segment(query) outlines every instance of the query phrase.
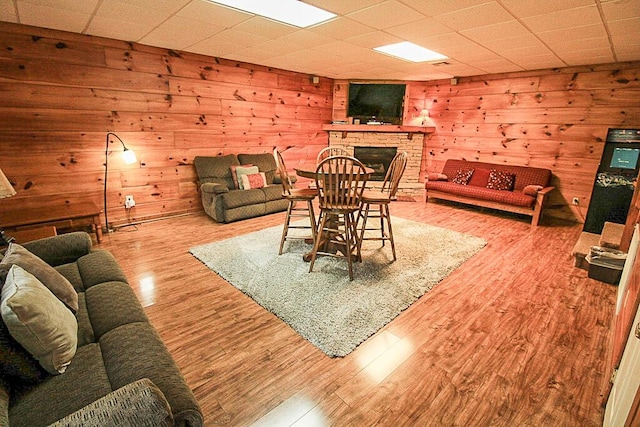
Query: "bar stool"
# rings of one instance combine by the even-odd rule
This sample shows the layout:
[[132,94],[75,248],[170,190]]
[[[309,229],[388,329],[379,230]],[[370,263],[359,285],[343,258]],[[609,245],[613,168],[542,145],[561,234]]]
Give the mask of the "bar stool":
[[312,253],[309,272],[312,272],[316,258],[318,254],[346,258],[348,264],[349,278],[353,281],[353,259],[360,259],[356,214],[360,208],[361,198],[368,176],[364,165],[355,158],[346,156],[331,156],[321,161],[316,170],[316,183],[319,194],[320,218],[314,246]]
[[[274,157],[276,162],[277,170],[281,180],[282,188],[282,196],[289,201],[279,249],[279,255],[282,254],[285,241],[289,239],[307,239],[312,238],[315,243],[316,237],[316,229],[317,225],[313,206],[312,202],[318,194],[318,190],[307,188],[294,189],[281,153],[276,149],[274,149]],[[289,235],[289,229],[311,229],[311,236]],[[291,225],[291,219],[299,217],[304,217],[309,219],[309,225]],[[296,202],[305,202],[306,207],[298,207]]]
[[[358,215],[358,223],[362,220],[362,225],[360,229],[359,244],[361,245],[363,240],[381,240],[384,247],[386,240],[390,242],[394,261],[397,259],[392,229],[389,206],[391,201],[395,200],[399,182],[405,170],[407,161],[407,152],[401,152],[396,154],[389,167],[380,190],[364,191],[362,198],[362,205]],[[367,229],[367,222],[369,218],[379,218],[379,226],[373,226]],[[372,237],[365,237],[365,232],[380,230],[380,236]]]

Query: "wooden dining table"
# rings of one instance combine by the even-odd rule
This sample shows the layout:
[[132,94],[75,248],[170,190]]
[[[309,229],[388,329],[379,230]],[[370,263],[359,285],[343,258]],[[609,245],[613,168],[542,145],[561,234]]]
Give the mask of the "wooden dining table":
[[[320,252],[333,253],[337,253],[339,252],[346,256],[346,249],[345,245],[339,245],[331,243],[336,237],[325,233],[320,233],[316,235],[321,241],[319,248]],[[302,164],[294,167],[296,174],[301,177],[315,180],[317,175],[317,164],[313,163],[314,164]],[[365,167],[365,175],[364,177],[367,181],[374,172],[374,168]],[[308,252],[303,255],[303,260],[308,263],[311,259],[312,253]],[[314,244],[313,240],[309,239],[306,243]],[[327,228],[336,229],[336,226],[331,225]]]

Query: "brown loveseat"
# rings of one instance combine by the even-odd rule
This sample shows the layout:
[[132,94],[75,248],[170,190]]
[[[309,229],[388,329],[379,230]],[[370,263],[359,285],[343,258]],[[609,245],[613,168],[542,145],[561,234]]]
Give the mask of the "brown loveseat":
[[[204,425],[202,412],[192,392],[158,333],[149,321],[117,261],[108,251],[93,248],[91,239],[86,232],[73,232],[9,247],[0,263],[0,287],[2,291],[2,317],[0,321],[0,426],[18,426],[33,427],[49,425],[57,422],[56,426],[129,425],[133,426],[170,425],[195,427]],[[14,288],[28,288],[24,281],[16,285],[12,275],[17,266],[37,277],[40,284],[31,283],[29,301],[38,301],[39,306],[58,310],[46,310],[47,315],[34,316],[22,309],[18,317],[24,322],[29,322],[30,330],[42,330],[42,325],[53,322],[57,325],[70,324],[71,344],[75,351],[64,373],[51,373],[43,368],[49,357],[36,356],[18,342],[11,310],[18,310],[10,298],[15,298]],[[42,290],[49,296],[46,301],[33,295],[42,295]]]
[[[233,154],[217,156],[196,156],[194,162],[199,182],[201,198],[205,212],[217,222],[226,223],[244,219],[287,210],[289,201],[282,198],[282,187],[276,173],[276,165],[274,157],[270,152],[260,154]],[[264,173],[265,186],[258,188],[241,189],[234,179],[233,172],[234,168],[242,165],[245,166],[249,165],[256,166],[260,173]]]
[[536,226],[541,218],[543,207],[548,195],[554,188],[549,185],[552,174],[549,169],[522,166],[476,162],[448,158],[441,173],[430,173],[425,184],[426,199],[442,199],[532,216],[532,226]]

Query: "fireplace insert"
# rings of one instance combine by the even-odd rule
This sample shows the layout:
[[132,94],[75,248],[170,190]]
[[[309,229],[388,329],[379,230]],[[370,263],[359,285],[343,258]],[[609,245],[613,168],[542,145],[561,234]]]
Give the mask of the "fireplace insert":
[[397,147],[360,147],[356,146],[354,149],[354,157],[361,161],[365,166],[374,169],[374,173],[370,177],[370,181],[383,181],[390,165],[397,152]]

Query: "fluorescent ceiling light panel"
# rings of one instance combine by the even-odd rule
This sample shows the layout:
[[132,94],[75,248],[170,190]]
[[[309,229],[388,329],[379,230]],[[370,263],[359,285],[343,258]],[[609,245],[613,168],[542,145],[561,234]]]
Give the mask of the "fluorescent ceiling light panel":
[[383,53],[406,60],[414,62],[420,62],[440,60],[447,58],[448,57],[410,42],[403,42],[387,45],[374,48],[374,50]]
[[324,10],[297,0],[279,0],[275,1],[257,0],[208,0],[208,1],[258,15],[277,21],[303,28],[308,27],[326,21],[335,17],[336,15]]

